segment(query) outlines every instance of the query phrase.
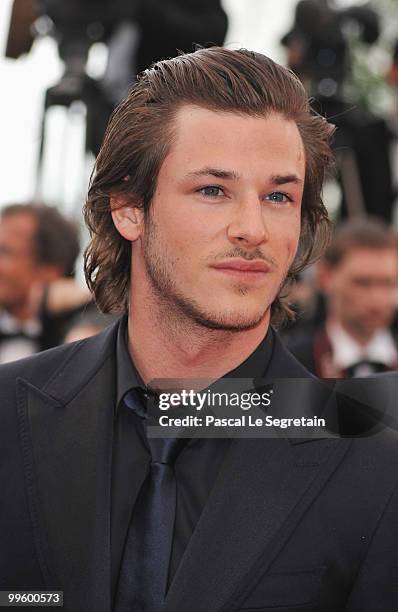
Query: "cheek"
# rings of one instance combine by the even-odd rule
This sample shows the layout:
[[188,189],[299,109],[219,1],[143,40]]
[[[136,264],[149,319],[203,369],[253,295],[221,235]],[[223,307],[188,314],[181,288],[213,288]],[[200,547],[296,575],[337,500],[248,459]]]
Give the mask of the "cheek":
[[158,231],[162,236],[163,241],[168,248],[175,253],[184,253],[188,250],[196,248],[194,245],[198,244],[202,238],[205,228],[205,222],[202,223],[190,213],[186,206],[181,205],[178,197],[173,199],[169,197],[165,197],[156,201],[156,206],[154,206],[153,213]]
[[397,305],[397,298],[396,291],[394,290],[388,290],[387,294],[384,300],[382,300],[383,305],[385,303],[387,304],[389,308],[394,307]]
[[296,255],[298,249],[300,236],[300,224],[299,220],[293,222],[287,226],[286,232],[283,239],[281,238],[277,247],[281,254],[281,259],[285,253],[285,256],[286,261],[289,267],[294,259]]
[[298,249],[299,243],[299,234],[297,234],[292,237],[288,244],[289,261],[291,264],[296,255]]
[[342,302],[344,307],[349,311],[362,311],[367,309],[366,293],[364,296],[362,291],[358,288],[350,288],[342,291]]
[[173,244],[173,251],[179,259],[183,259],[183,263],[187,263],[188,259],[197,259],[204,258],[212,242],[209,229],[210,227],[209,220],[202,222],[191,217],[177,219],[175,223],[170,223],[167,229],[167,244]]
[[17,265],[11,264],[4,269],[4,272],[10,283],[12,285],[17,287],[24,284],[29,276],[30,278],[30,273],[26,271],[24,267]]
[[329,296],[332,296],[340,301],[346,300],[347,295],[349,295],[352,290],[347,282],[338,272],[334,273],[332,272],[329,278],[328,290]]

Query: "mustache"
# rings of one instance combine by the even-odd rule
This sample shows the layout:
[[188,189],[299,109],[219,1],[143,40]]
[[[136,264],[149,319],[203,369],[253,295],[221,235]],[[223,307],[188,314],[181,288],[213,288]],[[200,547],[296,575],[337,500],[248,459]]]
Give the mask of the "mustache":
[[219,253],[210,257],[209,259],[213,263],[223,260],[228,259],[238,258],[243,259],[247,261],[259,260],[263,260],[275,269],[278,267],[277,261],[271,256],[264,253],[258,249],[248,251],[240,247],[236,247],[230,250],[223,253]]

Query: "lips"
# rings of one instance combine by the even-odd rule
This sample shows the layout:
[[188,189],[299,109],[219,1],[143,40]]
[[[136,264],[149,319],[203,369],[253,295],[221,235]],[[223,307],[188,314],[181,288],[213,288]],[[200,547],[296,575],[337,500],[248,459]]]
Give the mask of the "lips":
[[271,269],[270,265],[266,262],[262,260],[255,260],[249,261],[241,259],[232,259],[224,261],[218,262],[211,267],[221,271],[243,273],[256,273],[261,274],[268,273]]

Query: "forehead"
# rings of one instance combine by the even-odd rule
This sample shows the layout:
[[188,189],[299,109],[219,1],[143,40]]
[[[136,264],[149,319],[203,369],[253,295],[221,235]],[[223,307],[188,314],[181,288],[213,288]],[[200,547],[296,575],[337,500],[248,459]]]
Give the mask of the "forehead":
[[296,124],[277,113],[271,113],[266,116],[258,116],[210,110],[200,107],[187,105],[180,108],[176,115],[174,125],[174,137],[166,161],[180,166],[189,172],[194,167],[206,166],[225,167],[248,176],[261,168],[261,172],[296,174],[303,177],[305,170],[305,158],[303,142]]
[[347,274],[376,275],[382,276],[387,275],[398,275],[398,253],[396,249],[391,247],[381,248],[375,248],[360,247],[349,249],[341,261],[341,265],[337,266],[336,271],[340,271]]
[[8,238],[16,240],[30,240],[34,236],[37,226],[37,222],[33,215],[28,212],[15,212],[0,217],[0,231]]

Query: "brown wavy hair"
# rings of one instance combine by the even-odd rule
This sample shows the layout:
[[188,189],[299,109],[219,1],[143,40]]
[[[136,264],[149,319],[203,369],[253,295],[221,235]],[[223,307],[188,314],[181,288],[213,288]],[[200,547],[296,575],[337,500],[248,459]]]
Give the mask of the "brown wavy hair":
[[216,47],[199,49],[194,52],[158,62],[143,72],[125,100],[115,109],[108,126],[92,177],[84,212],[91,239],[85,253],[85,273],[88,286],[92,290],[99,308],[106,313],[126,312],[128,308],[131,256],[131,243],[120,235],[113,224],[110,207],[110,195],[124,194],[126,202],[142,207],[147,215],[156,186],[159,171],[173,141],[175,114],[182,105],[193,104],[210,110],[231,112],[258,117],[265,117],[273,111],[296,123],[304,144],[306,163],[299,250],[282,290],[272,306],[273,323],[291,317],[291,311],[283,296],[292,278],[321,255],[328,241],[329,231],[328,216],[320,195],[325,175],[332,162],[330,140],[333,128],[324,118],[312,112],[305,89],[294,73],[261,54],[244,50],[232,50]]

